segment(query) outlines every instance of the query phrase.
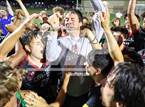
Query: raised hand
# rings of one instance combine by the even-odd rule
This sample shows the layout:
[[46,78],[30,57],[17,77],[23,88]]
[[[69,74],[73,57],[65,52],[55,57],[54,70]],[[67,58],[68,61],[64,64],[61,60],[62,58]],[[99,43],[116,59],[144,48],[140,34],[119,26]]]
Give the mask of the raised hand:
[[110,21],[110,17],[108,9],[106,12],[102,12],[102,15],[101,13],[100,18],[102,26],[104,29],[105,30],[111,27],[109,27]]

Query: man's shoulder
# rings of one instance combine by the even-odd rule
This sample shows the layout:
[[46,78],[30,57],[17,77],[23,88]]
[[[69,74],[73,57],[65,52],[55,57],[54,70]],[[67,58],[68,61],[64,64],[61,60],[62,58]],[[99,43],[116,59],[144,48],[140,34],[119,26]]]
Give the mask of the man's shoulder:
[[81,39],[83,42],[91,44],[88,38],[87,38],[83,36],[81,36]]

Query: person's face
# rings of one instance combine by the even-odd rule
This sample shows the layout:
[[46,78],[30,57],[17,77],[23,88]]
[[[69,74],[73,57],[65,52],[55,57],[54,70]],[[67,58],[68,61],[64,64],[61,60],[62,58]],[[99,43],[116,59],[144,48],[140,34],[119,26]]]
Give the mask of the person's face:
[[32,56],[36,58],[41,60],[42,58],[43,60],[44,49],[45,45],[44,47],[44,42],[42,41],[42,37],[38,36],[38,37],[32,39],[32,40],[29,46],[30,50],[31,57]]
[[119,26],[120,25],[120,21],[117,19],[115,20],[113,21],[115,22],[113,22],[115,26]]
[[81,25],[83,24],[79,21],[79,18],[77,14],[69,12],[70,13],[66,14],[66,16],[64,20],[64,24],[67,29],[71,31],[74,30],[79,30]]
[[104,78],[103,74],[102,74],[100,69],[98,68],[93,67],[92,65],[86,64],[85,63],[86,69],[86,71],[91,75],[89,76],[93,77],[93,79],[97,85],[100,85],[102,81]]
[[7,12],[5,10],[1,10],[2,17],[6,17],[7,16]]
[[102,99],[103,103],[106,107],[113,107],[111,106],[110,106],[113,102],[114,91],[114,87],[111,82],[114,80],[115,76],[115,74],[111,74],[113,75],[109,75],[107,78],[105,84],[104,82],[104,86],[103,84],[101,90],[102,95]]

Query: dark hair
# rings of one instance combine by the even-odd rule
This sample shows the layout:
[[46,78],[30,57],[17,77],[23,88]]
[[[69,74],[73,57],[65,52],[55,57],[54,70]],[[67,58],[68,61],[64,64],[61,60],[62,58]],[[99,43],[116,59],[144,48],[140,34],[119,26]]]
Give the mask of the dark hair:
[[118,19],[117,17],[113,19],[112,24],[115,25],[114,22],[114,21],[119,20],[119,27],[121,25],[121,21],[119,17]]
[[[88,28],[88,29],[92,30],[90,21],[89,20],[87,17],[83,17],[81,29],[82,30],[86,28]],[[83,19],[84,21],[84,18],[87,22],[88,23],[84,23]]]
[[95,68],[100,68],[101,69],[101,73],[105,76],[109,75],[108,74],[111,70],[114,64],[114,63],[107,50],[92,50],[89,54],[87,58],[87,60],[88,64],[93,66]]
[[123,27],[113,27],[112,26],[111,31],[118,32],[120,32],[125,36],[123,37],[127,39],[129,34],[127,29]]
[[84,21],[83,20],[83,15],[82,14],[79,10],[75,9],[73,9],[68,12],[71,12],[72,14],[76,14],[78,17],[80,22]]
[[121,63],[114,67],[113,71],[116,75],[114,81],[115,81],[113,85],[114,85],[114,100],[118,102],[121,102],[124,106],[129,107],[144,107],[145,105],[145,80],[144,76],[145,78],[145,72],[144,74],[143,70],[138,69],[134,64],[130,63]]
[[125,18],[129,16],[128,15],[126,12],[124,15],[124,19],[127,19]]
[[[137,18],[140,23],[140,18],[138,14],[135,13],[135,15]],[[127,12],[124,16],[124,20],[127,16],[128,18],[128,16]]]
[[20,41],[24,49],[28,54],[29,52],[25,49],[25,45],[30,45],[31,42],[33,38],[35,38],[39,35],[37,35],[39,30],[37,29],[38,30],[34,29],[36,30],[30,30],[25,33],[22,37],[21,39],[20,37]]
[[122,51],[124,58],[124,59],[126,62],[130,62],[136,64],[134,65],[142,70],[144,69],[144,65],[143,61],[141,57],[134,49],[130,48],[126,48]]
[[144,12],[141,14],[142,18],[145,18],[145,12]]

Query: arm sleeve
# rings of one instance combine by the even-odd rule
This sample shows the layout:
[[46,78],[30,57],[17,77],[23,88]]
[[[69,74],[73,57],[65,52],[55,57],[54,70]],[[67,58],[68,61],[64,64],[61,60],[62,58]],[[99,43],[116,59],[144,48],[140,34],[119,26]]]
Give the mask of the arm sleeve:
[[62,49],[58,44],[57,37],[57,33],[51,32],[50,35],[47,36],[46,50],[46,58],[48,62],[52,62],[56,60],[57,60],[60,55]]
[[10,4],[8,0],[6,0],[7,7],[8,13],[12,16],[14,16],[14,13]]
[[94,9],[96,12],[93,17],[92,26],[95,33],[96,38],[99,42],[100,41],[103,35],[104,31],[101,25],[99,17],[101,16],[98,16],[102,13],[100,12],[105,12],[106,10],[106,8],[101,0],[91,0],[92,5]]
[[104,5],[102,1],[100,0],[91,0],[92,5],[95,11],[100,11],[105,12],[105,10],[106,10]]

